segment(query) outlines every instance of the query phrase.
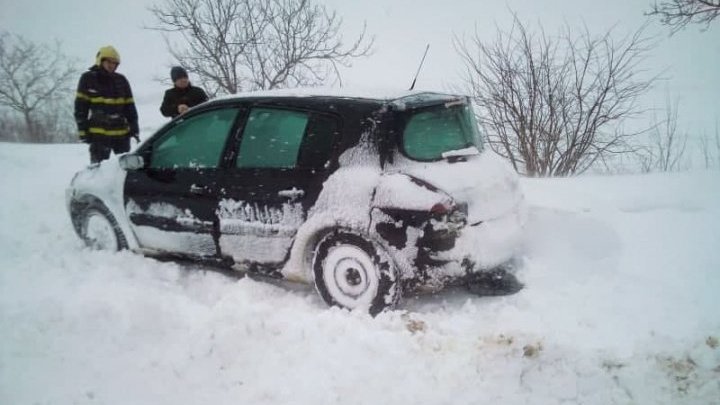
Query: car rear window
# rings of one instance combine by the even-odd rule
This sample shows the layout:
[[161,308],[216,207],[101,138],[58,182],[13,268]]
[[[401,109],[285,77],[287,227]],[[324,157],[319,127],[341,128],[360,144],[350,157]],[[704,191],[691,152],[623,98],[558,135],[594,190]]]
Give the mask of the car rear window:
[[407,122],[403,134],[403,148],[406,155],[412,159],[426,161],[441,159],[444,153],[460,150],[474,146],[481,150],[481,140],[473,112],[467,104],[447,107],[443,105],[421,110],[412,114]]

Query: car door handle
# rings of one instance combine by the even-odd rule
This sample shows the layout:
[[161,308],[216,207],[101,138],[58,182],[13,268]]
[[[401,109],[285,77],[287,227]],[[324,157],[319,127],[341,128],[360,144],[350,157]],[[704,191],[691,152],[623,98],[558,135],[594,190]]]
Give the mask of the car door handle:
[[293,189],[286,190],[282,190],[278,192],[278,195],[282,197],[294,199],[295,198],[299,198],[304,196],[304,191],[296,188],[291,188]]
[[205,186],[193,184],[190,186],[190,190],[189,190],[191,194],[200,195],[204,195],[208,193],[209,191],[207,187]]

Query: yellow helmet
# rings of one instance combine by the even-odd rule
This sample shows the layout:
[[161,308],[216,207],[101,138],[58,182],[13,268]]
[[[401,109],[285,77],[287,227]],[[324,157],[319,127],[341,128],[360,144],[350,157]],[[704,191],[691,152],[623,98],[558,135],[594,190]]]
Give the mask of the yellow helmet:
[[100,67],[102,60],[107,58],[114,59],[120,62],[120,56],[116,49],[112,46],[108,45],[100,48],[96,55],[96,65]]

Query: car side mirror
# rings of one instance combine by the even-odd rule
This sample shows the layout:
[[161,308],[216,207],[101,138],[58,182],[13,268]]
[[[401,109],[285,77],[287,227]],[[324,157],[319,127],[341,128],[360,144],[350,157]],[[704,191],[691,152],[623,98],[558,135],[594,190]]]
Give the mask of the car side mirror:
[[119,157],[119,166],[124,170],[135,170],[139,169],[144,168],[145,164],[143,157],[139,155],[133,154],[126,154]]

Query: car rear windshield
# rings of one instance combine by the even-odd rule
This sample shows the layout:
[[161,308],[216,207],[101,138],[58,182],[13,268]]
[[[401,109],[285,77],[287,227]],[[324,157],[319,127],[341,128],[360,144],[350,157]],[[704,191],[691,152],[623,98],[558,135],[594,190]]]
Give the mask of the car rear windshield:
[[403,148],[406,155],[412,159],[426,161],[442,159],[445,153],[474,147],[481,151],[482,145],[480,135],[472,109],[466,104],[449,106],[442,105],[421,110],[410,116],[403,133]]

